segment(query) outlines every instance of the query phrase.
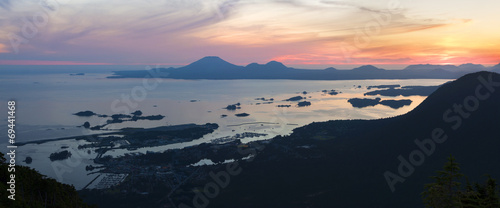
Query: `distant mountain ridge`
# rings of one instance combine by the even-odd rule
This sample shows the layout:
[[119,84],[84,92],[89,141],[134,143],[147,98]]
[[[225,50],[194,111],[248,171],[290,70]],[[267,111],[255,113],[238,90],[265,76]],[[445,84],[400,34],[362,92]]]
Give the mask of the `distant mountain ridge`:
[[265,64],[252,63],[246,66],[245,68],[249,70],[269,70],[273,71],[290,69],[280,62],[275,61],[271,61]]
[[479,64],[474,64],[468,63],[457,66],[451,65],[433,65],[427,64],[411,65],[402,70],[387,70],[370,65],[365,65],[349,70],[338,70],[332,67],[320,70],[300,69],[289,67],[280,62],[275,61],[271,61],[265,64],[252,63],[245,66],[239,66],[228,62],[217,56],[207,56],[188,65],[176,68],[160,68],[149,71],[142,70],[138,71],[116,71],[113,76],[107,78],[142,78],[153,75],[157,77],[177,79],[281,79],[304,80],[343,80],[366,79],[455,79],[468,73],[483,71],[495,71],[500,72],[500,64],[489,68]]
[[365,72],[378,72],[386,70],[384,69],[378,68],[372,65],[366,65],[362,66],[352,69],[352,71]]
[[500,73],[500,63],[496,65],[492,67],[491,66],[491,70],[494,72]]
[[488,68],[480,64],[479,64],[465,63],[467,64],[462,64],[458,66],[452,65],[440,65],[424,64],[420,64],[407,66],[404,70],[425,70],[429,71],[436,70],[442,70],[452,72],[465,72],[470,73],[480,71],[485,71],[489,70]]
[[204,69],[202,68],[208,69],[227,68],[239,68],[239,66],[230,63],[216,56],[207,56],[190,64],[184,67],[187,69]]

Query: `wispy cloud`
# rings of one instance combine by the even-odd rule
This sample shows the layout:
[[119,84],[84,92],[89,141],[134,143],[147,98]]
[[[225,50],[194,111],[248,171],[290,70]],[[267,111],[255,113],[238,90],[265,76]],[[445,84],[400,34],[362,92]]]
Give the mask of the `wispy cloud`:
[[[75,54],[74,59],[80,59],[84,54],[95,53],[90,51],[106,51],[111,55],[107,56],[113,59],[112,53],[121,53],[115,49],[127,49],[131,51],[122,51],[122,53],[142,53],[148,51],[158,51],[161,47],[170,46],[172,51],[183,45],[179,40],[187,41],[186,36],[192,31],[215,24],[226,19],[230,16],[233,5],[239,1],[233,0],[209,0],[205,1],[185,1],[143,2],[131,1],[127,2],[119,1],[109,1],[104,5],[96,6],[94,2],[67,4],[60,8],[56,15],[51,16],[48,26],[39,29],[39,36],[29,41],[29,47],[24,46],[23,55],[36,53],[43,54],[48,50],[56,52],[52,56],[62,56],[69,53]],[[9,12],[8,19],[0,20],[0,28],[5,29],[0,36],[0,43],[10,46],[9,33],[21,34],[25,19],[40,9],[32,6]]]
[[[1,59],[21,60],[26,59],[109,63],[164,62],[188,62],[206,55],[220,55],[235,62],[262,61],[277,58],[284,61],[327,62],[331,59],[341,59],[343,54],[337,49],[340,42],[351,41],[359,31],[364,32],[370,22],[390,19],[383,24],[369,46],[363,48],[354,60],[369,60],[369,55],[373,61],[396,62],[408,61],[410,54],[425,54],[423,51],[441,41],[435,34],[447,35],[459,32],[468,33],[464,25],[477,25],[481,22],[471,17],[455,13],[451,16],[426,15],[427,9],[433,9],[438,3],[423,0],[416,6],[406,1],[400,1],[411,6],[391,10],[386,3],[364,0],[351,1],[341,0],[146,0],[142,1],[130,0],[101,0],[69,1],[51,14],[47,26],[39,28],[38,34],[27,43],[22,45],[20,54],[12,54],[8,33],[20,34],[26,20],[32,18],[33,14],[41,10],[37,0],[22,0],[16,1],[0,0],[0,47]],[[481,42],[481,43],[457,46],[465,51],[481,50],[488,51],[483,47],[494,47]],[[500,33],[482,25],[493,36]],[[440,47],[441,54],[452,46]],[[399,50],[402,54],[388,53]],[[460,40],[471,37],[464,35]]]
[[11,4],[11,0],[0,0],[0,8],[1,8],[5,10],[10,11]]

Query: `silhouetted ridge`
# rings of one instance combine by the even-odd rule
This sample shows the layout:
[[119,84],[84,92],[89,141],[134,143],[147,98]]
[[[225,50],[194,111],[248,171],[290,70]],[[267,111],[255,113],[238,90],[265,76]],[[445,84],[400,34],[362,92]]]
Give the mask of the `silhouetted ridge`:
[[407,66],[404,70],[408,70],[425,71],[430,71],[438,69],[446,70],[447,71],[457,71],[458,69],[458,67],[453,65],[441,65],[423,64],[419,64],[415,65],[411,65]]
[[485,68],[484,66],[480,64],[466,63],[467,64],[462,64],[457,67],[460,68],[460,69],[465,71],[476,72],[486,70],[486,66]]
[[456,73],[469,73],[481,71],[486,70],[487,68],[480,64],[466,63],[467,64],[462,64],[458,66],[452,65],[437,65],[425,64],[411,65],[405,68],[404,70],[412,71],[429,72],[438,73],[436,72],[442,73],[446,72],[447,73],[451,72]]
[[[431,114],[438,113],[442,115],[445,110],[450,107],[449,103],[458,103],[463,104],[463,100],[467,97],[475,94],[476,87],[481,84],[480,79],[489,80],[490,77],[493,80],[500,81],[500,74],[484,71],[468,74],[452,82],[445,83],[439,88],[425,99],[422,103],[410,112],[407,114],[416,114],[421,116],[424,114]],[[436,112],[436,110],[441,112]]]
[[273,69],[286,69],[289,67],[286,67],[283,63],[275,61],[272,61],[268,62],[265,66],[270,68]]
[[272,71],[288,69],[288,67],[283,64],[283,63],[275,61],[271,61],[265,64],[252,63],[247,65],[244,69],[251,70],[268,71]]
[[333,67],[329,67],[323,70],[330,71],[337,71],[337,69]]
[[235,65],[228,62],[218,57],[214,56],[207,56],[186,66],[178,68],[168,69],[164,70],[169,74],[165,78],[191,79],[229,79],[236,78],[242,71],[244,67]]
[[[207,56],[186,66],[175,68],[166,68],[154,69],[150,71],[116,71],[110,78],[138,78],[151,77],[151,74],[164,78],[183,79],[281,79],[304,80],[345,80],[368,79],[455,79],[468,73],[487,69],[479,64],[463,64],[459,66],[449,65],[435,65],[425,64],[408,66],[403,70],[387,70],[370,65],[366,65],[349,70],[337,70],[331,67],[324,69],[299,69],[288,67],[282,63],[275,61],[271,61],[265,64],[252,63],[245,66],[241,66],[235,65],[215,56]],[[500,73],[500,66],[490,67]]]
[[237,67],[237,66],[228,62],[224,60],[219,57],[215,56],[207,56],[190,64],[184,67],[187,68],[204,68],[211,69],[216,68],[233,67]]
[[251,63],[246,66],[244,67],[248,69],[253,69],[261,67],[263,65],[253,62],[255,63]]
[[[393,118],[373,120],[340,120],[314,123],[294,129],[291,135],[282,137],[278,136],[265,146],[252,163],[240,163],[243,170],[241,174],[231,179],[231,184],[221,191],[220,195],[211,201],[209,207],[228,208],[235,204],[239,207],[378,207],[394,207],[417,208],[424,207],[420,194],[424,189],[424,184],[432,182],[430,178],[442,165],[449,155],[453,155],[461,165],[461,172],[468,176],[471,181],[478,181],[485,174],[489,174],[494,178],[500,178],[500,153],[497,149],[500,145],[500,129],[498,125],[500,121],[500,74],[482,71],[466,75],[452,82],[443,85],[412,111],[407,114]],[[393,190],[385,175],[387,171],[402,179],[393,183]]]
[[496,65],[492,67],[491,68],[491,69],[493,72],[500,73],[500,63]]
[[354,71],[372,72],[384,71],[384,69],[378,68],[372,65],[365,65],[357,68],[351,69]]

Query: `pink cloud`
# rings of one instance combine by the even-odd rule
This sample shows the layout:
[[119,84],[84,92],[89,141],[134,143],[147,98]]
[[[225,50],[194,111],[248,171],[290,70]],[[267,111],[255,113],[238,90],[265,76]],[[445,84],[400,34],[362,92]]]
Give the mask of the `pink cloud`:
[[0,60],[0,65],[114,65],[111,63],[93,63],[84,62],[64,61],[53,61],[35,60]]

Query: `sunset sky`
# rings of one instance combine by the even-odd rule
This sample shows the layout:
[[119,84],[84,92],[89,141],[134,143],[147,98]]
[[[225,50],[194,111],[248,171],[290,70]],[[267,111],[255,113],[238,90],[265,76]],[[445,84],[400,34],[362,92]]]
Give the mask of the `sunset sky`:
[[500,0],[442,0],[438,1],[424,0],[337,0],[142,0],[0,0],[0,65],[22,65],[43,64],[47,65],[102,64],[122,65],[145,64],[185,65],[205,56],[219,56],[232,63],[243,65],[253,62],[264,63],[274,59],[291,66],[306,65],[347,65],[372,64],[377,65],[450,64],[474,63],[492,65],[500,63]]

